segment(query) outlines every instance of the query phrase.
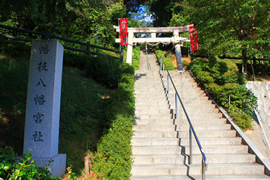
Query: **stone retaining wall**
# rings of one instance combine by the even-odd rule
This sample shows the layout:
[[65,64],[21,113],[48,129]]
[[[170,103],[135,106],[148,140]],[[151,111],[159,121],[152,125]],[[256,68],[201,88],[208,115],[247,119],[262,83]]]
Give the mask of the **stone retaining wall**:
[[258,106],[257,110],[259,113],[260,118],[263,124],[263,126],[265,130],[269,141],[270,141],[270,82],[249,81],[248,81],[246,85],[246,87],[254,93],[254,94],[258,99],[257,104],[258,102]]

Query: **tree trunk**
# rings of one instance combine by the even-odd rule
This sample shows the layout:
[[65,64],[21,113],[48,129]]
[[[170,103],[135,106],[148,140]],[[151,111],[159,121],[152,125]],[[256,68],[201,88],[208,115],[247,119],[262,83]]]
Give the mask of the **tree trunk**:
[[242,72],[246,77],[247,78],[248,78],[247,67],[247,58],[248,60],[247,55],[245,50],[242,50]]

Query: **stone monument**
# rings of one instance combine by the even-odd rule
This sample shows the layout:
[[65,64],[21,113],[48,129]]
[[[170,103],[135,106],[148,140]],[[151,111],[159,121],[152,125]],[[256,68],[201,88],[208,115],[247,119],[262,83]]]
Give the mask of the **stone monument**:
[[[24,145],[24,154],[31,150],[33,159],[36,161],[36,166],[41,167],[48,166],[53,176],[60,176],[65,173],[66,165],[66,154],[58,154],[59,134],[60,107],[62,76],[63,58],[63,46],[56,40],[37,40],[32,42],[31,57],[30,62],[28,84],[25,124]],[[54,161],[49,164],[50,160]]]

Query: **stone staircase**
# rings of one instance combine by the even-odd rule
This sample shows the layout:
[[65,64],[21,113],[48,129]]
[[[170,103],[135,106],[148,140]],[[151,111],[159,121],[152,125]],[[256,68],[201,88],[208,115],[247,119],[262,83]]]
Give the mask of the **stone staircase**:
[[[145,56],[141,51],[141,58],[139,70],[135,72],[135,93],[136,99],[135,103],[136,107],[134,125],[134,134],[132,140],[133,162],[131,180],[144,179],[201,179],[201,165],[202,157],[198,147],[193,137],[193,163],[189,166],[189,126],[183,111],[178,103],[178,119],[173,118],[175,111],[174,106],[175,96],[172,87],[169,94],[164,88],[159,71],[159,67],[156,62],[156,58],[154,54],[149,54],[151,70],[148,70]],[[218,111],[202,90],[198,86],[188,72],[180,73],[176,71],[170,71],[172,77],[187,111],[208,160],[208,167],[206,173],[206,179],[270,179],[269,176],[264,175],[264,166],[256,163],[255,160],[256,156],[248,153],[248,146],[242,144],[242,139],[236,136],[236,131],[231,129],[231,125],[227,124],[227,120]],[[166,78],[164,78],[164,86],[167,86]]]

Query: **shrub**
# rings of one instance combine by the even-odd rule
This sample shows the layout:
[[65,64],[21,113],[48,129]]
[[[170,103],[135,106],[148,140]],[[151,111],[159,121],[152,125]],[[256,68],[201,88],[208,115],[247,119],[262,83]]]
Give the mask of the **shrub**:
[[234,71],[230,70],[226,72],[222,75],[222,82],[225,83],[237,83],[238,79],[238,73],[237,73]]
[[184,62],[182,62],[185,67],[187,67],[189,63],[185,60],[182,61]]
[[130,144],[132,135],[133,117],[135,109],[134,85],[134,68],[128,65],[124,65],[122,77],[118,88],[113,94],[111,98],[111,102],[106,111],[106,118],[109,127],[105,134],[98,145],[96,154],[90,154],[91,161],[93,165],[93,170],[97,175],[97,177],[104,179],[129,179],[130,175],[131,165],[132,165],[131,158],[132,153]]
[[[198,58],[187,65],[187,69],[191,70],[199,83],[201,83],[204,87],[208,88],[209,92],[217,102],[226,108],[229,108],[229,102],[228,97],[231,96],[231,106],[234,112],[233,117],[236,123],[243,129],[249,128],[251,125],[249,120],[250,120],[253,114],[253,109],[255,109],[257,105],[256,98],[252,92],[248,91],[244,85],[245,81],[244,75],[239,73],[236,65],[233,61],[229,60],[221,60],[214,56],[209,56],[209,59],[202,59]],[[240,120],[241,117],[244,120]]]
[[14,151],[11,147],[6,147],[4,148],[0,148],[0,180],[17,179],[42,179],[46,180],[53,179],[60,179],[62,178],[58,178],[52,177],[50,171],[45,167],[36,167],[34,163],[35,161],[33,160],[30,152],[27,153],[29,154],[23,154],[22,158],[18,158]]
[[210,72],[206,71],[199,71],[197,74],[198,78],[197,78],[199,82],[203,84],[207,87],[208,85],[209,84],[214,82],[215,81],[213,77],[211,76]]
[[121,70],[120,65],[121,63],[119,59],[114,59],[109,56],[106,56],[100,55],[94,59],[90,58],[86,60],[86,69],[85,67],[86,75],[89,77],[91,77],[100,83],[110,88],[117,88],[121,75]]
[[244,113],[240,110],[239,111],[239,108],[237,112],[237,108],[234,108],[235,111],[234,111],[230,113],[229,114],[237,125],[238,125],[241,130],[243,130],[243,131],[252,127],[252,121],[251,117]]
[[133,49],[134,56],[133,54],[132,66],[133,66],[135,70],[138,70],[139,69],[140,61],[140,48],[141,47],[137,46]]
[[160,56],[162,56],[162,58],[168,70],[174,70],[176,69],[173,64],[172,61],[172,57],[165,57],[165,53],[167,52],[160,50],[156,50],[155,53],[156,51],[157,60],[158,58],[158,63],[160,63]]

